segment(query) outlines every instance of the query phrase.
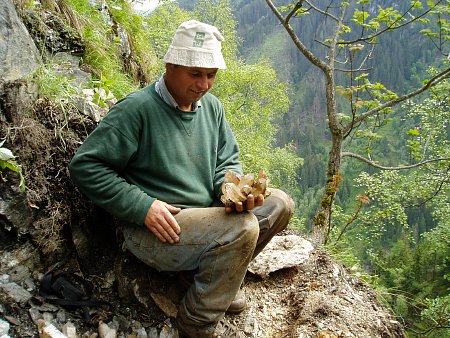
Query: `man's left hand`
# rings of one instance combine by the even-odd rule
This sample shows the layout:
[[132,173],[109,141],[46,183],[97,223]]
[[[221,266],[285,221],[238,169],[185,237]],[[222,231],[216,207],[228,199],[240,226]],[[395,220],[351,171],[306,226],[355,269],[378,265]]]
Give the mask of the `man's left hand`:
[[231,206],[227,206],[226,205],[225,210],[228,214],[234,211],[238,212],[242,212],[246,210],[251,210],[255,207],[260,206],[262,206],[264,202],[264,196],[265,195],[261,194],[257,196],[256,197],[251,194],[249,194],[246,201],[242,202],[238,202]]

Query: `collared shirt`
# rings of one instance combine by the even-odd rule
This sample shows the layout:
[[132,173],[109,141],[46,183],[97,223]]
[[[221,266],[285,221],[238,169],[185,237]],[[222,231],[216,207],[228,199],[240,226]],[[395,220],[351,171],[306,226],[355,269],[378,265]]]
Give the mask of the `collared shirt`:
[[[155,89],[156,91],[163,100],[169,105],[177,109],[179,109],[179,105],[170,93],[166,86],[164,78],[164,73],[156,83],[155,85]],[[201,103],[200,100],[195,102],[192,105],[192,111],[195,111],[196,109],[201,107]]]

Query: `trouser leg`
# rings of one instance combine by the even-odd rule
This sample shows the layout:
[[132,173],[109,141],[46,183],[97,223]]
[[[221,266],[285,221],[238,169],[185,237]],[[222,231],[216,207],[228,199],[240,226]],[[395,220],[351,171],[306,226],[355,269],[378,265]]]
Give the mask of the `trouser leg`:
[[175,218],[181,227],[180,241],[173,245],[161,242],[144,227],[129,226],[124,228],[124,236],[128,247],[131,252],[145,263],[161,271],[177,271],[198,269],[194,282],[180,303],[179,310],[183,320],[193,325],[202,325],[213,324],[219,321],[229,306],[243,281],[248,265],[252,259],[259,232],[258,219],[250,212],[226,214],[223,208],[207,208],[197,209],[183,209]]
[[260,231],[256,247],[253,256],[253,258],[257,256],[275,235],[286,228],[294,212],[294,202],[286,193],[278,189],[271,189],[271,195],[267,197],[262,206],[254,208],[252,212],[258,219]]

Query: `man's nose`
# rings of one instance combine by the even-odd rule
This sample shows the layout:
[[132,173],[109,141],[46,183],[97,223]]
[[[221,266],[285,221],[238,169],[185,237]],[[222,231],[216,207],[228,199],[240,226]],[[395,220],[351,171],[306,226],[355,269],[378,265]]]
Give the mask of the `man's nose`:
[[203,76],[201,77],[200,77],[197,83],[198,87],[202,90],[208,90],[210,85],[210,82],[207,76]]

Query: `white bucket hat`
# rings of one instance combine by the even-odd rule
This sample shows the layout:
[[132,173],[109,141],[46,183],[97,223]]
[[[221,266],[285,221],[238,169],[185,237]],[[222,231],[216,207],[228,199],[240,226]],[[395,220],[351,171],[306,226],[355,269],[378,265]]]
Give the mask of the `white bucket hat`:
[[169,47],[167,52],[163,59],[166,63],[170,63],[190,67],[213,68],[225,69],[226,65],[221,50],[221,42],[224,41],[224,38],[217,28],[211,25],[194,20],[190,20],[181,24],[175,33],[172,43]]

